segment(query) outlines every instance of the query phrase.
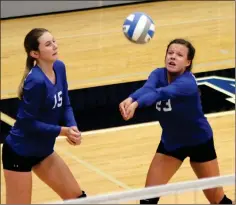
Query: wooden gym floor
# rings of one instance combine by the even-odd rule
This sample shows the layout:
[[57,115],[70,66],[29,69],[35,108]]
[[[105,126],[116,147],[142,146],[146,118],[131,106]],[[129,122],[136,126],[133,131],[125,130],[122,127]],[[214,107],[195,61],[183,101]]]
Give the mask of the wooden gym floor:
[[[92,131],[83,133],[83,141],[81,145],[74,147],[68,144],[63,137],[59,137],[57,141],[55,150],[59,153],[69,166],[71,170],[83,188],[90,195],[104,194],[109,192],[133,189],[143,187],[145,183],[146,174],[150,163],[160,139],[161,131],[160,126],[156,122],[117,128],[107,129],[96,131]],[[234,111],[217,114],[212,114],[208,116],[209,121],[214,131],[215,145],[218,157],[221,175],[233,174],[235,170],[235,116]],[[33,180],[33,192],[32,203],[38,203],[52,202],[60,200],[57,195],[34,175]],[[197,179],[194,174],[189,164],[189,159],[186,159],[180,169],[170,182],[177,182]],[[194,203],[194,192],[187,193],[178,195],[178,203]],[[226,186],[225,191],[232,199],[235,195],[235,188],[233,184],[232,186]],[[176,203],[174,195],[163,197],[160,203]],[[2,204],[5,200],[5,184],[2,172],[1,176]],[[201,192],[197,192],[197,203],[208,203]]]
[[[33,27],[46,27],[53,33],[59,44],[60,57],[67,65],[69,89],[75,89],[117,83],[128,82],[146,79],[151,70],[163,65],[166,46],[171,39],[181,37],[191,40],[195,46],[197,51],[193,69],[195,73],[234,67],[235,45],[234,39],[235,19],[234,2],[228,1],[181,1],[164,1],[150,3],[86,11],[8,20],[1,21],[1,99],[15,97],[17,86],[21,78],[24,67],[25,57],[23,46],[23,40],[26,33]],[[160,138],[160,126],[156,123],[145,124],[83,133],[83,144],[78,147],[73,147],[66,143],[63,137],[58,138],[56,145],[56,150],[65,160],[84,189],[91,195],[143,187],[148,167]],[[215,143],[222,175],[235,173],[235,112],[226,112],[219,115],[210,115],[209,120],[214,130]],[[132,44],[125,39],[122,33],[122,25],[125,17],[135,11],[142,11],[148,13],[156,23],[156,31],[154,39],[148,44],[144,46]],[[59,200],[58,196],[53,192],[34,175],[32,203],[43,203]],[[187,159],[170,182],[182,181],[196,179],[189,165]],[[194,197],[191,193],[178,195],[178,203],[194,203]],[[5,186],[3,174],[1,174],[2,203],[5,203]],[[161,203],[175,203],[175,195],[162,198]],[[232,199],[235,194],[234,186],[224,187],[227,193]],[[198,203],[207,203],[200,191],[197,196]],[[12,120],[8,118],[8,123],[12,124]]]

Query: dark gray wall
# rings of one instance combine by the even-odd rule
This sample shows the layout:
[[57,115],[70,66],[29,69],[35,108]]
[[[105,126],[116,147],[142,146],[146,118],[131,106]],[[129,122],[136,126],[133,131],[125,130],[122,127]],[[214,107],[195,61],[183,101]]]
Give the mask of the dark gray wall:
[[55,12],[73,10],[84,9],[89,8],[106,6],[110,5],[123,4],[135,2],[140,2],[141,0],[125,0],[121,1],[117,0],[110,1],[99,0],[95,1],[1,1],[1,17],[2,19],[12,17],[24,16],[28,15],[41,14]]

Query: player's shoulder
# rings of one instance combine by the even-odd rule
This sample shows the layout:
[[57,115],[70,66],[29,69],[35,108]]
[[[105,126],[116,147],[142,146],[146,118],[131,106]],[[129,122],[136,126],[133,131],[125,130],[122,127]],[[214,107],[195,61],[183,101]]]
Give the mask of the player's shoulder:
[[38,66],[34,66],[30,71],[26,77],[25,79],[25,83],[32,82],[36,83],[37,84],[42,84],[44,81],[44,76],[42,72]]
[[198,86],[197,81],[195,77],[192,72],[188,71],[186,72],[182,75],[180,80],[179,83],[185,88],[192,91],[190,92],[192,93],[198,93]]
[[24,87],[25,89],[29,89],[35,87],[43,87],[45,84],[45,77],[40,69],[36,66],[34,66],[30,71],[26,77],[24,81]]
[[58,60],[58,58],[54,63],[54,67],[57,68],[57,67],[61,67],[65,68],[65,64],[62,60]]
[[64,62],[60,60],[56,60],[53,65],[55,71],[60,75],[65,75],[66,69],[65,63]]
[[156,68],[153,70],[152,70],[151,74],[157,75],[161,75],[165,73],[166,72],[166,68],[162,67],[158,68],[160,67]]
[[197,85],[197,81],[194,75],[191,71],[187,71],[182,75],[184,76],[182,76],[185,81],[192,84]]

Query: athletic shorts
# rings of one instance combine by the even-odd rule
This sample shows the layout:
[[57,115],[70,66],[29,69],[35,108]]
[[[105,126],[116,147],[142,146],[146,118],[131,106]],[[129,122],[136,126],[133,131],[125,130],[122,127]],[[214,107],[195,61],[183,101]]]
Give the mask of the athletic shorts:
[[172,151],[167,151],[164,146],[163,142],[160,142],[156,151],[156,153],[161,153],[166,155],[171,156],[178,159],[182,161],[184,161],[185,158],[189,157],[191,162],[205,162],[213,160],[217,158],[216,152],[215,150],[214,141],[212,137],[211,139],[210,139],[204,143],[194,146],[192,146],[182,147]]
[[30,172],[34,166],[38,164],[45,159],[48,155],[43,157],[25,156],[18,155],[8,144],[8,143],[5,142],[3,145],[2,150],[2,157],[3,169],[20,172]]

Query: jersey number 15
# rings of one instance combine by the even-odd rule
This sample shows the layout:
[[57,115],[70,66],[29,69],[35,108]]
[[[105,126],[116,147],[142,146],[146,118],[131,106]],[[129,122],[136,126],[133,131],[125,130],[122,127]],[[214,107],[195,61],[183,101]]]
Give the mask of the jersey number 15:
[[58,93],[54,95],[54,105],[52,109],[54,109],[57,105],[57,107],[61,107],[62,105],[62,98],[61,94],[62,96],[62,91],[59,91]]

